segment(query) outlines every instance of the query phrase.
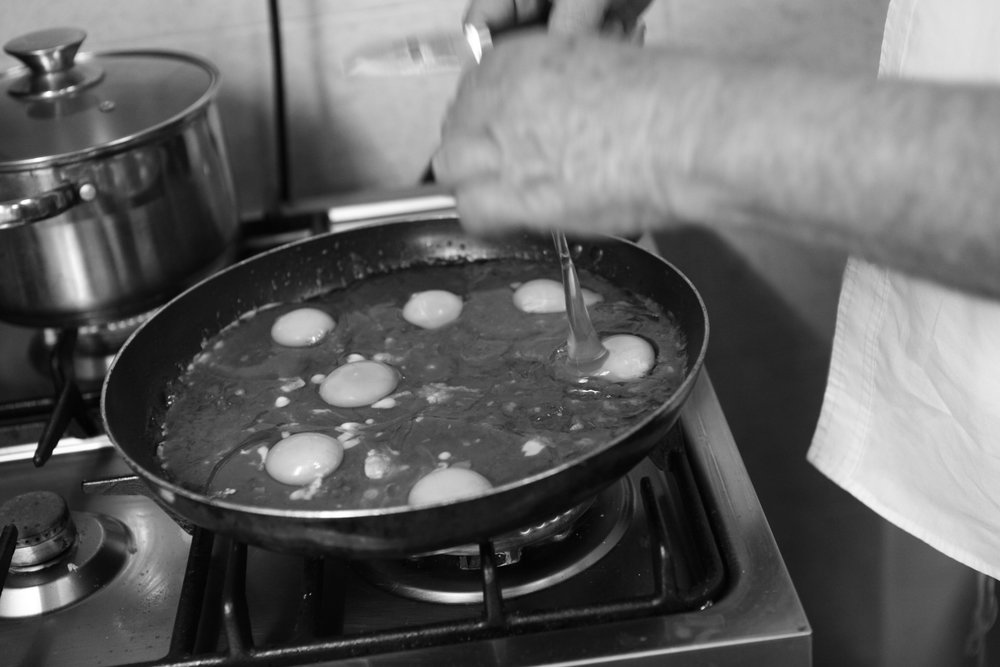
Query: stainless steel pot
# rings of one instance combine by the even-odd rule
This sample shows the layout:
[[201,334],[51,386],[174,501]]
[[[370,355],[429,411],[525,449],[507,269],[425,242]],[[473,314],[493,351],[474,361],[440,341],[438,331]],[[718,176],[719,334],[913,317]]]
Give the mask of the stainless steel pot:
[[4,49],[25,65],[0,75],[0,319],[32,326],[61,327],[120,319],[147,311],[225,264],[231,259],[239,227],[235,196],[215,101],[220,77],[214,65],[189,55],[162,51],[142,51],[77,54],[86,33],[77,29],[61,28],[31,33],[8,42]]

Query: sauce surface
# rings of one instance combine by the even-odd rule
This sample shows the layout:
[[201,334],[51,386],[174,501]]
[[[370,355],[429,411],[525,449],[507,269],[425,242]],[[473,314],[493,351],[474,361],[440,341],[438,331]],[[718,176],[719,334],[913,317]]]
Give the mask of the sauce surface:
[[[486,478],[494,487],[521,480],[582,457],[630,428],[671,396],[686,376],[685,342],[672,316],[655,303],[622,290],[599,276],[581,271],[581,283],[604,298],[588,308],[599,335],[636,334],[652,344],[657,358],[648,376],[627,382],[569,378],[556,360],[564,354],[567,330],[565,313],[525,313],[513,305],[515,287],[533,278],[559,279],[557,266],[523,260],[494,260],[447,266],[414,267],[371,277],[305,302],[277,304],[249,313],[210,339],[171,388],[157,456],[168,479],[195,491],[249,505],[315,510],[364,509],[406,505],[412,487],[430,472],[449,467],[469,469]],[[263,470],[268,449],[287,436],[308,431],[336,438],[343,447],[343,460],[335,471],[310,485],[298,487],[278,482]],[[386,363],[399,373],[399,382],[390,395],[370,406],[346,408],[329,406],[319,394],[319,385],[335,368],[360,358]],[[313,346],[285,347],[274,341],[270,332],[278,317],[305,306],[325,311],[336,321],[333,330]],[[460,318],[440,328],[424,329],[405,320],[401,312],[413,292],[445,289],[463,298]]]

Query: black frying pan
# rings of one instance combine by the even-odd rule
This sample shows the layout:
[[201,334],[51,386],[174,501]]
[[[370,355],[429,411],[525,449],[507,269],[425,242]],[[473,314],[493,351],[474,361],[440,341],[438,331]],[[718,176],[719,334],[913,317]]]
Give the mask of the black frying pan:
[[169,302],[134,333],[115,359],[103,386],[102,411],[111,440],[128,463],[169,509],[197,525],[278,551],[364,556],[403,556],[477,542],[554,516],[591,498],[638,463],[672,426],[704,362],[708,335],[707,313],[701,298],[687,278],[666,261],[628,241],[609,237],[585,242],[577,265],[657,302],[673,313],[687,340],[688,366],[685,380],[674,395],[621,437],[595,448],[581,458],[518,482],[496,487],[488,495],[436,505],[358,510],[280,510],[239,504],[203,495],[165,479],[155,458],[157,436],[165,405],[165,389],[201,348],[203,341],[249,310],[271,303],[298,301],[379,272],[431,262],[464,262],[482,259],[515,257],[557,262],[549,236],[520,235],[496,239],[472,238],[454,218],[385,224],[314,237],[269,251],[232,266],[196,285]]

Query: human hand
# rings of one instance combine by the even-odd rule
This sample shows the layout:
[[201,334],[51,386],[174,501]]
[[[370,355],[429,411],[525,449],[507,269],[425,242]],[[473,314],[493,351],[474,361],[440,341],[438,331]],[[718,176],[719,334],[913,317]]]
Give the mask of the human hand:
[[552,32],[561,34],[604,33],[631,35],[636,31],[640,16],[652,0],[471,0],[464,21],[477,25],[484,25],[494,31],[499,31],[529,24],[540,24],[547,20],[548,29]]
[[[669,163],[683,162],[692,149],[693,133],[681,131],[685,126],[682,111],[689,109],[682,86],[698,74],[689,68],[670,65],[671,72],[663,72],[664,64],[633,45],[599,38],[573,38],[526,32],[510,38],[486,55],[480,65],[465,75],[442,129],[442,144],[432,164],[438,182],[455,189],[459,215],[466,227],[478,233],[508,227],[560,228],[578,233],[636,233],[674,214],[675,203],[662,197],[663,180],[673,171]],[[657,154],[667,140],[671,147],[669,154]],[[671,113],[664,113],[663,98],[671,100]]]

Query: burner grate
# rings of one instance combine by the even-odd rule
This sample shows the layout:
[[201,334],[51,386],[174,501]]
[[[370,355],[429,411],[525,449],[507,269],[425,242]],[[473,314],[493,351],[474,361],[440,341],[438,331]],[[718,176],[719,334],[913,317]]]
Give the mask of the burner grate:
[[650,593],[610,601],[524,610],[510,608],[498,581],[497,566],[491,541],[480,544],[482,603],[467,606],[476,613],[451,620],[354,633],[343,633],[344,618],[332,618],[324,612],[325,571],[323,558],[302,558],[302,594],[289,640],[277,645],[255,644],[251,626],[251,611],[247,596],[247,545],[199,529],[195,531],[168,655],[158,662],[145,664],[167,667],[202,667],[208,665],[300,664],[365,657],[467,643],[697,610],[710,606],[726,585],[725,569],[708,514],[702,501],[682,447],[662,448],[661,468],[669,482],[659,496],[649,476],[643,476],[639,483],[650,540],[647,548],[653,583]]
[[0,403],[0,431],[4,432],[3,442],[21,442],[29,439],[38,442],[33,464],[38,468],[44,465],[61,439],[68,434],[79,434],[85,437],[95,436],[102,431],[98,410],[99,406],[99,388],[77,379],[72,356],[77,348],[78,330],[71,328],[58,331],[52,347],[47,353],[48,370],[53,388],[53,395],[30,398],[21,398]]

